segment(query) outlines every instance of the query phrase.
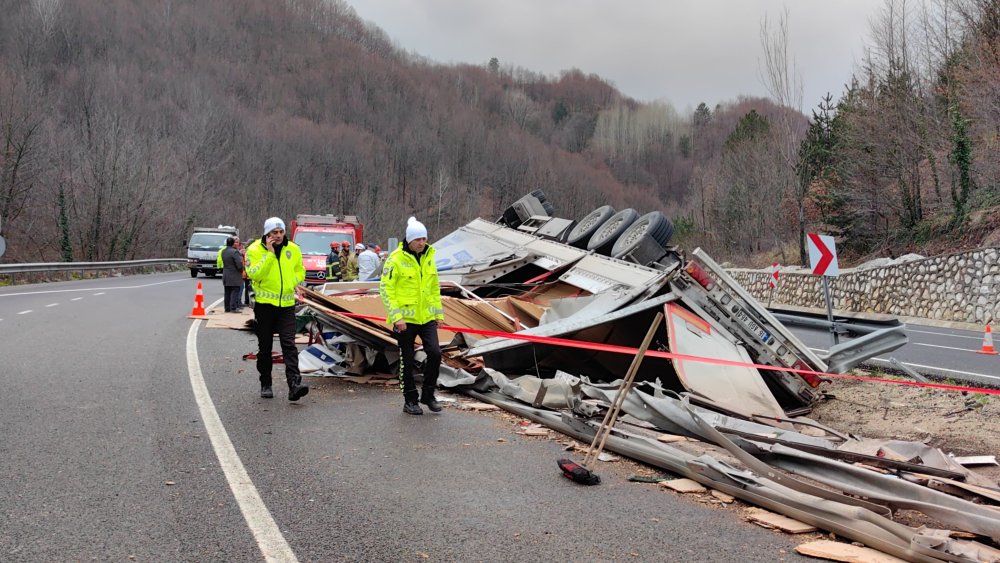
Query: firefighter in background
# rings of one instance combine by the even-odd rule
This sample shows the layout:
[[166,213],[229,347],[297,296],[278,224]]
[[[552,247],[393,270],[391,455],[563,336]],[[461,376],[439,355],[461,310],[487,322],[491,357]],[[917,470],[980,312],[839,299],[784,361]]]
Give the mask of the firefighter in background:
[[343,281],[356,281],[358,274],[357,256],[353,251],[349,242],[345,241],[342,245],[340,259],[340,272]]
[[[434,248],[427,244],[427,231],[424,225],[412,217],[408,221],[404,241],[389,256],[385,264],[380,284],[380,295],[386,311],[387,320],[396,336],[400,351],[400,385],[404,398],[403,412],[413,415],[419,415],[423,412],[418,402],[423,403],[433,412],[439,412],[443,409],[434,396],[441,360],[441,354],[437,332],[438,322],[444,319]],[[419,335],[426,357],[424,364],[422,389],[419,397],[413,374],[415,340]]]
[[326,279],[330,282],[339,282],[341,278],[340,261],[340,248],[341,244],[337,241],[334,241],[329,244],[331,249],[327,259],[327,274]]

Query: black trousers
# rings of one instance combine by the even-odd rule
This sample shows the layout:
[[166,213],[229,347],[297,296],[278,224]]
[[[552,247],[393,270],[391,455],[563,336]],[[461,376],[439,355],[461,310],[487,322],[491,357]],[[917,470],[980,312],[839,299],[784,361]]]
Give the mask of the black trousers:
[[418,396],[413,374],[415,340],[418,335],[422,339],[423,349],[427,357],[424,365],[422,391],[422,397],[425,402],[433,397],[437,382],[441,360],[441,353],[438,338],[436,320],[421,325],[408,323],[405,331],[397,334],[397,340],[400,350],[400,387],[404,397],[404,401],[408,403],[418,401]]
[[272,361],[273,335],[277,332],[282,351],[286,378],[289,388],[299,385],[301,381],[301,377],[298,367],[298,351],[294,342],[296,325],[294,307],[283,307],[257,302],[254,307],[254,311],[257,327],[258,344],[257,365],[261,386],[272,386]]

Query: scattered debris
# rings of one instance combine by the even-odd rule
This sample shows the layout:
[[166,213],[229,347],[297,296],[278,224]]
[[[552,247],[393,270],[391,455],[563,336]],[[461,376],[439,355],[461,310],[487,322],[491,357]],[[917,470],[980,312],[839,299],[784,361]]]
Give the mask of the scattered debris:
[[670,444],[671,443],[684,442],[689,440],[689,437],[670,434],[660,434],[656,439],[661,442]]
[[998,465],[995,455],[982,455],[978,456],[958,456],[952,457],[956,462],[964,466],[991,465]]
[[782,515],[773,513],[759,508],[751,508],[748,513],[748,517],[750,521],[768,528],[778,529],[786,533],[797,534],[817,531],[815,527]]
[[906,561],[870,548],[827,540],[819,540],[798,545],[795,549],[799,554],[835,561],[857,563],[904,563]]
[[660,485],[664,487],[680,493],[703,493],[707,491],[707,489],[699,483],[690,479],[682,478],[680,479],[675,479],[662,481]]
[[[474,412],[499,411],[526,436],[566,435],[565,451],[588,451],[603,416],[620,407],[623,417],[605,437],[607,451],[639,460],[681,478],[633,475],[628,480],[655,483],[679,492],[711,493],[698,501],[731,504],[737,498],[788,514],[811,514],[830,532],[865,543],[893,556],[913,559],[915,545],[927,560],[950,560],[993,553],[982,537],[1000,541],[1000,489],[995,475],[973,472],[939,450],[935,431],[946,425],[979,435],[997,406],[986,401],[951,404],[902,426],[895,413],[925,407],[937,391],[910,389],[915,396],[902,398],[865,387],[839,420],[815,413],[828,405],[819,386],[846,388],[810,373],[773,370],[766,366],[845,374],[867,358],[893,350],[907,342],[901,323],[844,344],[822,358],[816,355],[699,248],[689,254],[668,244],[673,227],[656,211],[613,233],[598,221],[574,222],[551,217],[542,192],[536,190],[506,211],[498,223],[477,219],[435,243],[446,319],[437,332],[443,349],[440,386],[475,399],[457,406]],[[357,383],[382,382],[372,373],[395,372],[399,362],[394,335],[380,317],[385,315],[374,286],[333,284],[302,292],[309,315],[309,353],[320,359],[315,374],[338,376]],[[657,329],[631,391],[622,382],[646,324],[661,312],[668,320]],[[764,526],[801,534],[815,527],[760,509],[750,518]],[[867,425],[885,430],[870,441]],[[989,458],[984,469],[997,467],[995,456],[967,456]],[[597,245],[591,237],[614,237]],[[417,373],[424,359],[418,351]]]
[[650,483],[660,483],[668,480],[671,478],[654,476],[642,475],[631,475],[626,479],[631,482]]
[[735,497],[714,489],[709,491],[713,497],[726,504],[735,502]]

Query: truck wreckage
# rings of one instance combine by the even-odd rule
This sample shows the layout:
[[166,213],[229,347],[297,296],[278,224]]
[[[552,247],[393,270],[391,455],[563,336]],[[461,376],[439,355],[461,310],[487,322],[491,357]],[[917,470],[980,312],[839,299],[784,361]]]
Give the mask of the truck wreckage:
[[[1000,561],[1000,487],[924,443],[870,440],[836,431],[806,417],[821,395],[824,374],[844,374],[873,356],[904,346],[907,340],[903,325],[892,326],[836,346],[823,356],[814,353],[699,248],[688,254],[668,244],[673,226],[659,211],[644,215],[603,206],[577,222],[552,216],[552,207],[540,189],[516,201],[496,223],[478,218],[432,244],[436,248],[446,322],[438,328],[444,358],[439,385],[487,402],[587,444],[593,438],[650,323],[659,311],[665,315],[621,409],[626,416],[611,430],[606,449],[698,482],[703,485],[909,561]],[[305,306],[314,319],[315,343],[300,353],[300,365],[306,375],[359,375],[367,371],[393,372],[399,355],[374,282],[343,282],[303,291]],[[685,438],[666,443],[663,433]]]

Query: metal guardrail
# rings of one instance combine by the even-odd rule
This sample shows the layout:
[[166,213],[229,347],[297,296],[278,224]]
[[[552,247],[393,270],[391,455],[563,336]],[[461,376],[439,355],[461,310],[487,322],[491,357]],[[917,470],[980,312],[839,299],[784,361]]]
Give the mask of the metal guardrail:
[[39,272],[65,272],[88,270],[102,270],[163,265],[174,265],[187,264],[187,258],[163,258],[161,259],[151,259],[109,262],[69,262],[0,264],[0,275]]

